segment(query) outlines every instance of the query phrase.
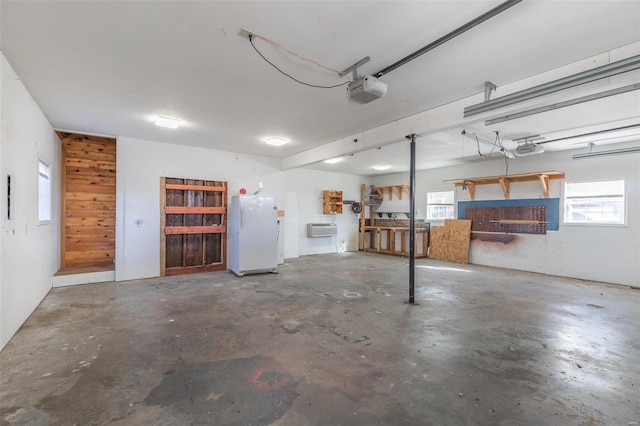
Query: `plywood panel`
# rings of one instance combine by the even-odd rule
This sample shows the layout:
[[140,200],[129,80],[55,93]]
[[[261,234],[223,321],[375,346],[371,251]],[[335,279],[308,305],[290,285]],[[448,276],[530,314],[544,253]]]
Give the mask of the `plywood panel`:
[[431,236],[429,257],[436,259],[465,264],[468,263],[469,246],[471,231],[471,220],[461,220],[447,219],[443,226],[435,226],[431,227]]

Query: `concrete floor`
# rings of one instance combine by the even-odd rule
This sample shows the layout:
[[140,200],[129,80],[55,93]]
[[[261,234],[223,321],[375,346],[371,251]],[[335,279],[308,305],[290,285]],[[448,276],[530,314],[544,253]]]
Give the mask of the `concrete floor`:
[[516,271],[424,260],[416,261],[416,307],[404,303],[408,294],[408,259],[361,253],[347,253],[298,258],[280,267],[280,273],[237,278],[226,272],[53,289],[1,353],[0,400],[2,424],[227,425],[597,425],[637,425],[640,420],[640,326],[639,290]]

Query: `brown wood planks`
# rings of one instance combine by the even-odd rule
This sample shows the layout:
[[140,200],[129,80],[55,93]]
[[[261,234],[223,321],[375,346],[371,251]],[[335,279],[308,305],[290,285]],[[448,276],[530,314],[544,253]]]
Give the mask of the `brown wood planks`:
[[[167,183],[166,189],[181,190],[206,191],[225,192],[226,190],[224,186],[197,185],[192,183],[184,184],[171,184]],[[195,181],[189,180],[189,182],[203,182],[201,181]]]
[[62,140],[63,166],[62,180],[63,184],[62,209],[61,258],[62,268],[82,266],[113,264],[115,252],[116,180],[116,139],[83,135],[57,133]]
[[211,215],[215,214],[217,215],[224,214],[227,210],[223,207],[189,207],[173,206],[164,207],[167,214],[204,214]]
[[175,227],[165,227],[165,232],[167,235],[184,234],[182,235],[194,234],[217,233],[223,233],[227,230],[222,226],[177,226]]
[[164,223],[163,234],[165,244],[161,256],[165,275],[170,275],[226,269],[225,253],[226,249],[226,217],[227,207],[226,202],[227,192],[227,182],[197,180],[176,178],[164,178],[162,199],[161,208]]
[[429,257],[435,259],[465,264],[468,263],[468,258],[471,229],[471,220],[461,220],[447,219],[443,226],[435,226],[431,227],[430,247]]

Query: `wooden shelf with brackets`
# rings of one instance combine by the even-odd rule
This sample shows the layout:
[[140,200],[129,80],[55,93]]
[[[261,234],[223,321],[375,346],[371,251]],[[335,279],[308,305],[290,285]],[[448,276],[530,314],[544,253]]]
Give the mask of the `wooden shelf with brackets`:
[[410,196],[409,185],[392,185],[388,186],[383,186],[374,188],[380,195],[383,199],[386,192],[389,196],[389,200],[393,200],[393,196],[395,193],[399,200],[403,200],[403,193],[406,193],[407,196]]
[[543,172],[536,172],[517,174],[502,176],[494,176],[445,180],[445,182],[453,182],[455,186],[465,188],[469,191],[470,199],[475,200],[475,190],[477,185],[500,184],[502,188],[505,199],[510,199],[510,184],[516,182],[535,181],[539,181],[541,185],[543,196],[549,198],[549,180],[554,179],[564,179],[565,175],[563,172],[553,171],[547,171]]

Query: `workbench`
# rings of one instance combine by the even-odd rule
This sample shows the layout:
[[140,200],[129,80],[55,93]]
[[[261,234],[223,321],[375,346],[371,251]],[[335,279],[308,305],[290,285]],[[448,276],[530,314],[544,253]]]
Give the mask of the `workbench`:
[[[409,236],[410,227],[386,226],[377,226],[364,226],[362,231],[371,233],[371,246],[364,249],[365,251],[402,256],[409,256]],[[427,257],[427,251],[429,239],[429,227],[416,227],[414,240],[415,246],[414,252],[416,258],[422,258]],[[400,245],[398,250],[396,247],[398,233],[400,236]],[[381,239],[384,232],[385,240]]]

